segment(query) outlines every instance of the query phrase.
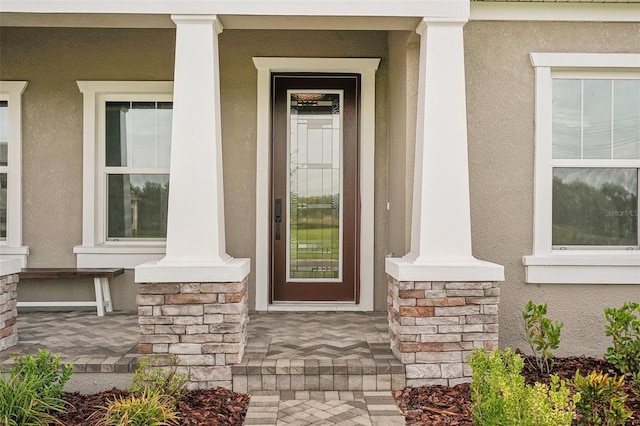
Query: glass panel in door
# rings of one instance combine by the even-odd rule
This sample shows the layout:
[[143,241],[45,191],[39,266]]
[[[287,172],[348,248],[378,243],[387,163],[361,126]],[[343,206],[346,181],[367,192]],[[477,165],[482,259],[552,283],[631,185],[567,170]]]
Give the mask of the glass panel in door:
[[287,190],[288,194],[286,210],[289,214],[287,234],[287,281],[340,281],[342,277],[342,157],[342,92],[312,91],[301,92],[290,90],[288,94],[289,127],[288,132],[288,175]]

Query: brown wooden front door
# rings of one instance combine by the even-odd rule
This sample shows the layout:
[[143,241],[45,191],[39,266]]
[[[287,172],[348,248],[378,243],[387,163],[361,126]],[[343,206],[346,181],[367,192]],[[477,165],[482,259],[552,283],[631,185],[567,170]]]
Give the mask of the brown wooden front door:
[[271,302],[286,301],[341,301],[358,302],[358,242],[359,238],[358,163],[359,96],[360,86],[359,75],[311,75],[273,74],[272,81],[272,246]]

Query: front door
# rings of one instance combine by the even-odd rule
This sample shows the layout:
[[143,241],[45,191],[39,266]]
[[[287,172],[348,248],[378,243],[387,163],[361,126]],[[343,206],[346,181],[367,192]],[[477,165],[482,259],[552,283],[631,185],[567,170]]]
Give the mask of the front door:
[[271,302],[312,301],[325,301],[358,302],[358,231],[359,227],[358,176],[358,145],[360,76],[340,74],[303,75],[274,74],[272,78],[272,252]]

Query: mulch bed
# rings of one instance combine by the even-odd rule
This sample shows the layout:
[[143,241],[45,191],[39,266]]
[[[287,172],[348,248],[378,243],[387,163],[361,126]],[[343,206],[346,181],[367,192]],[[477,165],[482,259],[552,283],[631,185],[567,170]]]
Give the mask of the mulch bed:
[[[249,395],[236,393],[224,388],[186,391],[178,401],[178,408],[180,419],[178,424],[188,426],[238,426],[243,425],[249,401]],[[99,408],[107,405],[110,400],[128,396],[128,392],[117,389],[112,390],[90,395],[82,395],[78,393],[64,393],[62,398],[71,404],[71,408],[66,413],[61,413],[56,417],[66,426],[84,426],[97,424],[97,415],[93,415]]]
[[[469,384],[462,384],[454,387],[440,386],[428,386],[417,388],[408,388],[394,392],[394,397],[405,417],[407,425],[444,426],[473,426],[471,419],[471,392]],[[556,358],[553,370],[561,379],[573,379],[578,368],[583,376],[594,370],[611,375],[619,375],[616,369],[605,360],[582,357],[569,357],[567,358]],[[640,399],[635,396],[631,390],[631,386],[627,383],[625,391],[629,395],[626,402],[626,407],[633,412],[632,418],[627,421],[626,426],[640,426]],[[522,373],[527,384],[538,382],[549,383],[549,375],[540,375],[534,367],[534,362],[531,357],[526,357],[525,366]]]
[[[394,396],[405,417],[407,425],[443,426],[473,426],[471,419],[471,393],[469,384],[462,384],[454,387],[440,386],[428,386],[395,391]],[[180,425],[193,426],[199,425],[206,426],[238,426],[243,425],[250,396],[221,388],[216,389],[188,391],[179,399]],[[65,426],[85,426],[95,424],[95,420],[89,420],[90,416],[100,407],[106,406],[109,400],[127,396],[127,391],[113,389],[98,394],[86,395],[75,393],[64,393],[63,398],[73,406],[67,412],[59,414],[58,418]],[[563,379],[573,379],[578,368],[583,375],[595,370],[612,375],[619,374],[607,361],[593,358],[577,357],[555,358],[553,372]],[[631,386],[627,383],[627,406],[634,414],[625,426],[640,426],[640,399],[634,396],[631,390]],[[523,372],[527,383],[531,384],[537,381],[548,383],[549,375],[540,375],[534,367],[531,359],[527,358]]]

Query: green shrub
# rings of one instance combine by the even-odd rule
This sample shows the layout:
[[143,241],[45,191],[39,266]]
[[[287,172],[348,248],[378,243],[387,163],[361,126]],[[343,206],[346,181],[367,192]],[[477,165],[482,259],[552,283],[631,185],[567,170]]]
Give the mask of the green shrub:
[[630,376],[631,389],[636,398],[640,399],[640,372],[636,372],[636,373]]
[[14,356],[15,362],[9,373],[9,378],[0,380],[0,420],[3,426],[39,425],[60,424],[58,420],[53,417],[50,413],[63,411],[66,407],[67,403],[60,398],[65,384],[69,379],[73,370],[73,365],[68,365],[60,370],[60,357],[51,355],[48,351],[40,350],[36,357],[30,355]]
[[631,417],[632,413],[625,408],[625,401],[627,397],[623,389],[624,385],[624,375],[619,378],[614,377],[594,371],[586,376],[582,376],[578,370],[574,380],[574,387],[576,391],[580,392],[581,398],[576,405],[578,413],[582,415],[578,425],[598,425],[613,426],[624,425],[626,420]]
[[640,372],[640,305],[635,302],[626,302],[620,309],[612,308],[605,308],[605,317],[609,324],[605,326],[606,335],[612,337],[613,343],[613,347],[609,347],[606,352],[605,357],[611,364],[617,367],[619,371],[625,375],[631,375]]
[[557,321],[553,323],[550,319],[546,318],[547,310],[547,304],[536,305],[532,301],[528,301],[526,305],[526,309],[522,314],[524,321],[527,341],[531,347],[536,363],[538,370],[543,373],[550,373],[553,366],[553,357],[552,350],[558,349],[560,338],[560,332],[564,324]]
[[146,391],[138,395],[129,393],[128,397],[121,397],[111,401],[107,407],[102,407],[105,411],[96,411],[94,414],[102,417],[98,419],[96,424],[99,426],[156,426],[175,425],[179,417],[171,400],[160,394]]
[[175,403],[182,393],[188,380],[188,375],[177,371],[179,362],[177,357],[173,355],[162,357],[155,355],[150,357],[141,357],[138,362],[129,391],[135,394],[140,394],[144,393],[161,395]]
[[48,397],[59,398],[62,394],[64,386],[71,376],[73,372],[73,365],[69,364],[61,368],[59,355],[53,355],[48,351],[40,349],[35,357],[30,355],[22,355],[14,356],[14,365],[10,371],[12,375],[16,375],[21,378],[36,376],[41,378],[44,385],[39,394],[43,397]]
[[533,386],[526,386],[524,378],[520,373],[525,363],[520,356],[509,349],[503,351],[495,350],[489,353],[482,349],[474,351],[469,361],[472,368],[472,413],[474,424],[478,426],[570,426],[575,414],[575,402],[579,397],[570,398],[570,392],[564,381],[560,381],[556,375],[552,375],[550,385],[537,383]]

